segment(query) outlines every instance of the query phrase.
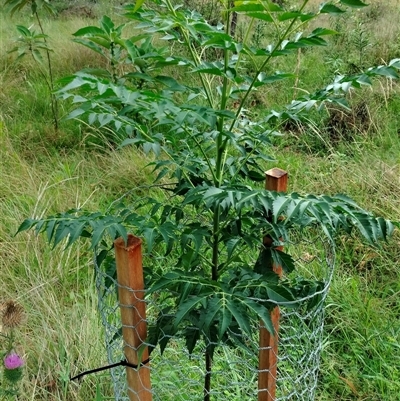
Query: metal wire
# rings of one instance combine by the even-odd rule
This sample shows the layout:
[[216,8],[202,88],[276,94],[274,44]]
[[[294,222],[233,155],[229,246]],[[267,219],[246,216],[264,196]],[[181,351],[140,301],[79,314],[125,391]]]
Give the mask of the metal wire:
[[[324,282],[323,289],[315,294],[296,301],[296,307],[290,303],[280,306],[280,316],[276,401],[312,401],[316,396],[322,343],[324,316],[324,303],[332,278],[335,257],[333,245],[324,238],[313,234],[307,240],[303,237],[289,246],[287,251],[295,257],[297,268],[290,278],[298,277]],[[203,390],[205,371],[204,355],[208,344],[199,341],[191,356],[180,338],[171,338],[162,356],[158,347],[152,352],[150,364],[153,400],[159,401],[204,400]],[[213,360],[212,383],[210,397],[212,401],[229,401],[258,400],[258,328],[255,324],[254,336],[245,338],[246,347],[233,347],[227,344],[218,344]],[[109,364],[124,360],[122,332],[120,316],[120,307],[117,297],[117,281],[98,267],[95,262],[99,313],[105,329],[105,342]],[[129,401],[124,367],[117,367],[110,372],[114,389],[116,401]],[[149,325],[163,308],[159,300],[147,299],[147,320]],[[318,298],[318,302],[310,309],[310,303]]]

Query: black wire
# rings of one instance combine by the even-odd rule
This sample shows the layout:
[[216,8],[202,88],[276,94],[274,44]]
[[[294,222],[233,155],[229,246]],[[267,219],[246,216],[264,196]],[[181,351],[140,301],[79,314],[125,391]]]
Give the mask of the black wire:
[[122,360],[119,362],[94,369],[83,372],[69,379],[71,381],[79,379],[84,376],[93,373],[97,373],[97,372],[109,369],[120,366],[130,367],[134,369],[138,369],[138,367],[146,365],[150,361],[150,357],[139,364],[139,365],[132,364],[125,360]]

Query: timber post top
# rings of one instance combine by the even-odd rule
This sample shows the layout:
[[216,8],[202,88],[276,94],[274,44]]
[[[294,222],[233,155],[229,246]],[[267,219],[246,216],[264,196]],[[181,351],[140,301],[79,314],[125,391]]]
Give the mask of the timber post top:
[[142,240],[140,238],[133,235],[132,234],[128,234],[127,243],[126,245],[125,242],[123,238],[121,237],[117,238],[114,242],[114,245],[119,248],[123,248],[128,252],[133,250],[134,249],[138,246],[142,244]]
[[273,168],[265,172],[266,175],[271,176],[276,178],[280,178],[287,174],[287,172],[286,171],[279,168]]

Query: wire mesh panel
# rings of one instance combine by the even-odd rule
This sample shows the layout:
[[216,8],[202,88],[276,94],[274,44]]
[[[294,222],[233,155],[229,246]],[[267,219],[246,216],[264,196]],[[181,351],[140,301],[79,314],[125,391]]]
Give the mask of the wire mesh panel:
[[[303,238],[285,248],[296,259],[296,271],[285,277],[295,283],[315,285],[316,292],[292,303],[281,304],[280,311],[276,387],[275,401],[287,400],[312,401],[316,393],[322,341],[324,313],[324,301],[330,285],[334,263],[334,246],[320,236],[310,235],[308,240]],[[151,390],[153,400],[165,401],[204,400],[204,383],[206,375],[205,353],[208,346],[207,341],[199,341],[190,355],[183,340],[178,337],[168,338],[168,343],[163,354],[157,346],[152,352],[150,364],[142,368],[151,369]],[[244,337],[240,332],[230,333],[230,343],[216,344],[212,365],[210,399],[216,401],[257,400],[259,395],[258,383],[259,331],[258,322],[254,321],[254,335]],[[104,327],[107,353],[110,365],[124,359],[124,344],[122,336],[121,318],[117,292],[118,285],[113,268],[108,267],[105,271],[96,265],[96,282],[99,298],[99,310]],[[129,401],[125,368],[118,367],[111,370],[111,375],[117,401]],[[159,314],[164,310],[166,305],[162,297],[154,294],[146,299],[148,328],[152,325]],[[167,340],[167,333],[160,340]]]

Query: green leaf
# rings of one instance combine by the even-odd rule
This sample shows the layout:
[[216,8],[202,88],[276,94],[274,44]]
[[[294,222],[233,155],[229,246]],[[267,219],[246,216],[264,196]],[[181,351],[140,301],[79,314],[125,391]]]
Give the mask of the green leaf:
[[283,11],[283,9],[277,4],[271,1],[265,2],[267,1],[261,2],[257,0],[237,0],[233,2],[235,7],[230,9],[229,11],[245,12],[252,11],[278,12]]
[[[88,42],[92,43],[92,42],[107,49],[110,49],[112,40],[110,39],[97,36],[93,36],[85,40]],[[82,40],[82,41],[86,39],[83,39],[75,38],[77,39],[72,39],[75,41]]]
[[272,209],[273,207],[273,219],[274,223],[276,223],[284,209],[286,208],[291,201],[291,198],[286,196],[278,196],[273,202]]
[[113,31],[115,26],[111,19],[107,16],[105,14],[100,21],[100,24],[104,31],[109,35],[110,35],[112,31]]
[[331,216],[332,210],[329,204],[329,202],[319,202],[316,206],[324,213],[329,223],[332,224]]
[[85,39],[81,39],[77,38],[78,39],[73,39],[74,42],[81,44],[90,49],[103,56],[105,56],[102,48],[95,43],[94,43],[91,41]]
[[265,180],[265,175],[257,171],[251,170],[244,174],[252,181],[257,182],[264,182]]
[[43,64],[43,58],[39,50],[32,48],[31,53],[36,62],[40,64]]
[[116,230],[119,236],[121,236],[123,238],[125,245],[127,244],[128,240],[128,233],[124,225],[120,224],[117,224],[116,226]]
[[227,307],[226,300],[222,300],[221,313],[221,315],[219,321],[218,332],[218,336],[219,340],[221,340],[226,332],[232,321],[232,315],[230,311]]
[[300,39],[296,41],[285,42],[281,45],[285,50],[289,50],[303,48],[314,46],[326,46],[327,42],[323,39],[319,37],[315,36],[307,36],[309,37],[300,38]]
[[226,306],[236,321],[243,332],[247,334],[251,335],[252,329],[251,331],[251,326],[248,314],[241,303],[238,300],[230,298],[228,300],[227,298]]
[[381,66],[376,68],[368,70],[368,73],[373,74],[384,76],[390,78],[397,79],[400,77],[399,76],[396,71],[392,67],[388,66]]
[[166,76],[160,76],[162,75],[155,77],[155,81],[161,82],[163,84],[167,86],[169,90],[182,92],[188,89],[187,88],[187,87],[180,84],[174,78]]
[[293,202],[288,206],[286,214],[285,224],[290,224],[292,219],[296,219],[301,220],[303,217],[304,213],[307,209],[311,202],[303,199],[301,199],[296,202]]
[[13,14],[17,11],[19,11],[22,9],[26,6],[30,4],[30,0],[5,0],[7,1],[3,4],[6,6],[10,6],[10,12],[12,18]]
[[189,313],[192,310],[202,301],[206,299],[205,295],[201,296],[197,296],[191,295],[193,296],[190,296],[183,302],[179,305],[175,315],[174,322],[174,327],[177,329],[180,323]]
[[266,13],[258,12],[249,12],[245,14],[251,18],[257,19],[268,22],[273,22],[273,19],[271,15]]
[[53,249],[63,240],[70,234],[68,223],[64,221],[60,221],[57,226],[54,235],[54,241],[52,249]]
[[[235,7],[232,8],[228,11],[235,12],[245,12],[243,13],[252,12],[263,12],[264,10],[263,6],[260,4],[255,2],[247,1],[240,2],[236,1],[235,3]],[[238,4],[241,3],[243,4]]]
[[265,328],[272,334],[275,335],[275,330],[271,319],[270,310],[263,305],[261,305],[258,303],[248,298],[244,300],[244,301],[247,307],[256,313],[257,316],[261,319],[263,323]]
[[83,36],[100,35],[104,35],[106,32],[102,29],[98,27],[94,26],[89,26],[80,29],[71,35],[76,36]]
[[56,226],[57,221],[56,219],[52,219],[54,220],[50,220],[47,224],[45,232],[46,230],[46,232],[48,243],[51,243],[52,238],[53,238],[55,226]]
[[340,201],[347,205],[351,206],[355,208],[359,209],[359,207],[355,201],[348,196],[343,194],[337,194],[334,196],[334,200],[336,201]]
[[216,187],[211,187],[204,193],[203,198],[204,200],[208,200],[210,198],[214,198],[219,196],[217,195],[221,195],[225,192],[221,189]]
[[[179,304],[185,301],[191,294],[194,288],[196,287],[197,283],[195,284],[192,282],[186,281],[188,282],[183,282],[179,287],[178,294],[179,292],[178,298],[178,300],[177,298]],[[184,281],[184,276],[178,280],[180,283],[182,278]]]
[[151,325],[149,328],[148,343],[150,353],[156,346],[158,342],[161,354],[163,353],[171,337],[175,334],[175,330],[173,328],[173,317],[170,313],[170,307],[166,307],[161,310],[158,316],[156,325]]
[[[79,222],[81,221],[76,221],[75,223],[71,225],[70,230],[68,241],[66,247],[67,248],[80,237],[83,231],[87,226],[88,225],[87,221]],[[50,238],[49,241],[50,243]]]
[[276,73],[272,75],[267,76],[264,72],[262,72],[257,76],[257,80],[254,84],[254,87],[258,87],[267,84],[282,80],[287,78],[291,78],[295,76],[293,74],[285,73]]
[[80,116],[86,112],[86,110],[79,108],[74,110],[66,117],[64,118],[69,119],[73,119],[79,116]]
[[314,18],[315,16],[315,14],[310,13],[292,12],[284,12],[286,13],[279,14],[278,19],[279,21],[283,21],[296,19],[298,18],[303,22]]
[[106,228],[102,223],[98,224],[96,228],[93,230],[91,244],[91,249],[95,249],[101,241],[103,237]]
[[226,243],[227,252],[227,256],[228,260],[232,258],[233,253],[238,245],[240,244],[241,240],[241,238],[230,238]]
[[137,0],[135,3],[135,5],[133,11],[134,12],[138,11],[140,7],[144,4],[146,0]]
[[224,66],[221,62],[217,61],[215,62],[209,63],[205,62],[193,69],[193,72],[201,73],[205,73],[218,76],[223,76],[224,74]]
[[49,3],[50,0],[45,0],[42,4],[43,9],[51,15],[57,15],[57,10],[54,6]]
[[[67,92],[80,87],[84,85],[88,84],[88,82],[85,78],[78,75],[74,75],[76,76],[66,77],[62,82],[62,83],[67,82],[66,86],[61,89],[56,93],[60,93]],[[93,77],[93,80],[95,80],[95,77]]]
[[189,354],[192,354],[197,342],[200,338],[200,330],[195,327],[189,326],[190,327],[186,327],[186,329],[184,332],[185,343]]
[[155,227],[146,227],[143,232],[144,240],[145,238],[148,253],[151,253],[154,245],[154,242],[157,236],[157,231]]
[[398,59],[392,59],[389,63],[388,65],[395,68],[400,69],[400,58],[396,58]]
[[26,27],[21,25],[17,25],[16,28],[21,35],[28,37],[32,36],[32,34],[30,30]]
[[323,3],[320,8],[320,13],[335,14],[341,14],[346,12],[335,5],[331,3]]
[[387,235],[385,239],[384,237],[385,240],[393,234],[395,227],[399,228],[400,230],[400,223],[399,221],[393,222],[389,220],[386,220],[387,228],[387,232],[386,230]]
[[96,256],[96,263],[99,268],[107,256],[109,251],[105,249],[102,249]]
[[335,30],[334,30],[323,28],[317,28],[312,31],[312,33],[308,36],[310,37],[315,36],[332,35],[336,35],[340,33]]
[[39,220],[36,225],[35,229],[35,233],[37,234],[41,233],[46,226],[48,222],[49,221],[45,219],[43,220]]
[[371,223],[371,219],[363,214],[359,213],[354,213],[354,217],[352,219],[353,223],[358,229],[365,239],[372,244],[374,243],[373,233],[372,230]]
[[216,317],[220,311],[221,305],[222,307],[222,299],[216,296],[214,296],[207,300],[207,305],[205,309],[201,311],[204,316],[201,327],[198,328],[203,329],[207,332],[209,331],[210,327],[216,318]]
[[339,0],[340,2],[340,3],[353,8],[360,8],[365,7],[368,5],[359,0]]
[[286,288],[280,285],[278,285],[268,284],[267,289],[267,293],[269,298],[273,301],[279,304],[280,303],[285,303],[292,302],[295,300],[293,294]]
[[254,271],[259,274],[265,275],[271,272],[273,268],[273,262],[272,258],[271,249],[270,247],[263,247],[261,250],[254,267]]
[[28,230],[32,228],[37,224],[38,220],[29,218],[23,221],[19,227],[15,235],[19,234],[20,232]]
[[294,260],[291,255],[288,254],[280,250],[276,249],[271,249],[272,260],[273,258],[275,266],[281,266],[284,272],[289,273],[295,270],[295,264]]
[[363,74],[358,77],[357,77],[356,81],[361,84],[371,86],[372,84],[372,82],[369,76],[365,74]]
[[182,271],[171,271],[162,276],[162,277],[153,284],[151,286],[146,292],[150,294],[156,292],[165,288],[171,288],[174,284],[174,282],[178,282],[183,276],[184,278],[184,272]]

